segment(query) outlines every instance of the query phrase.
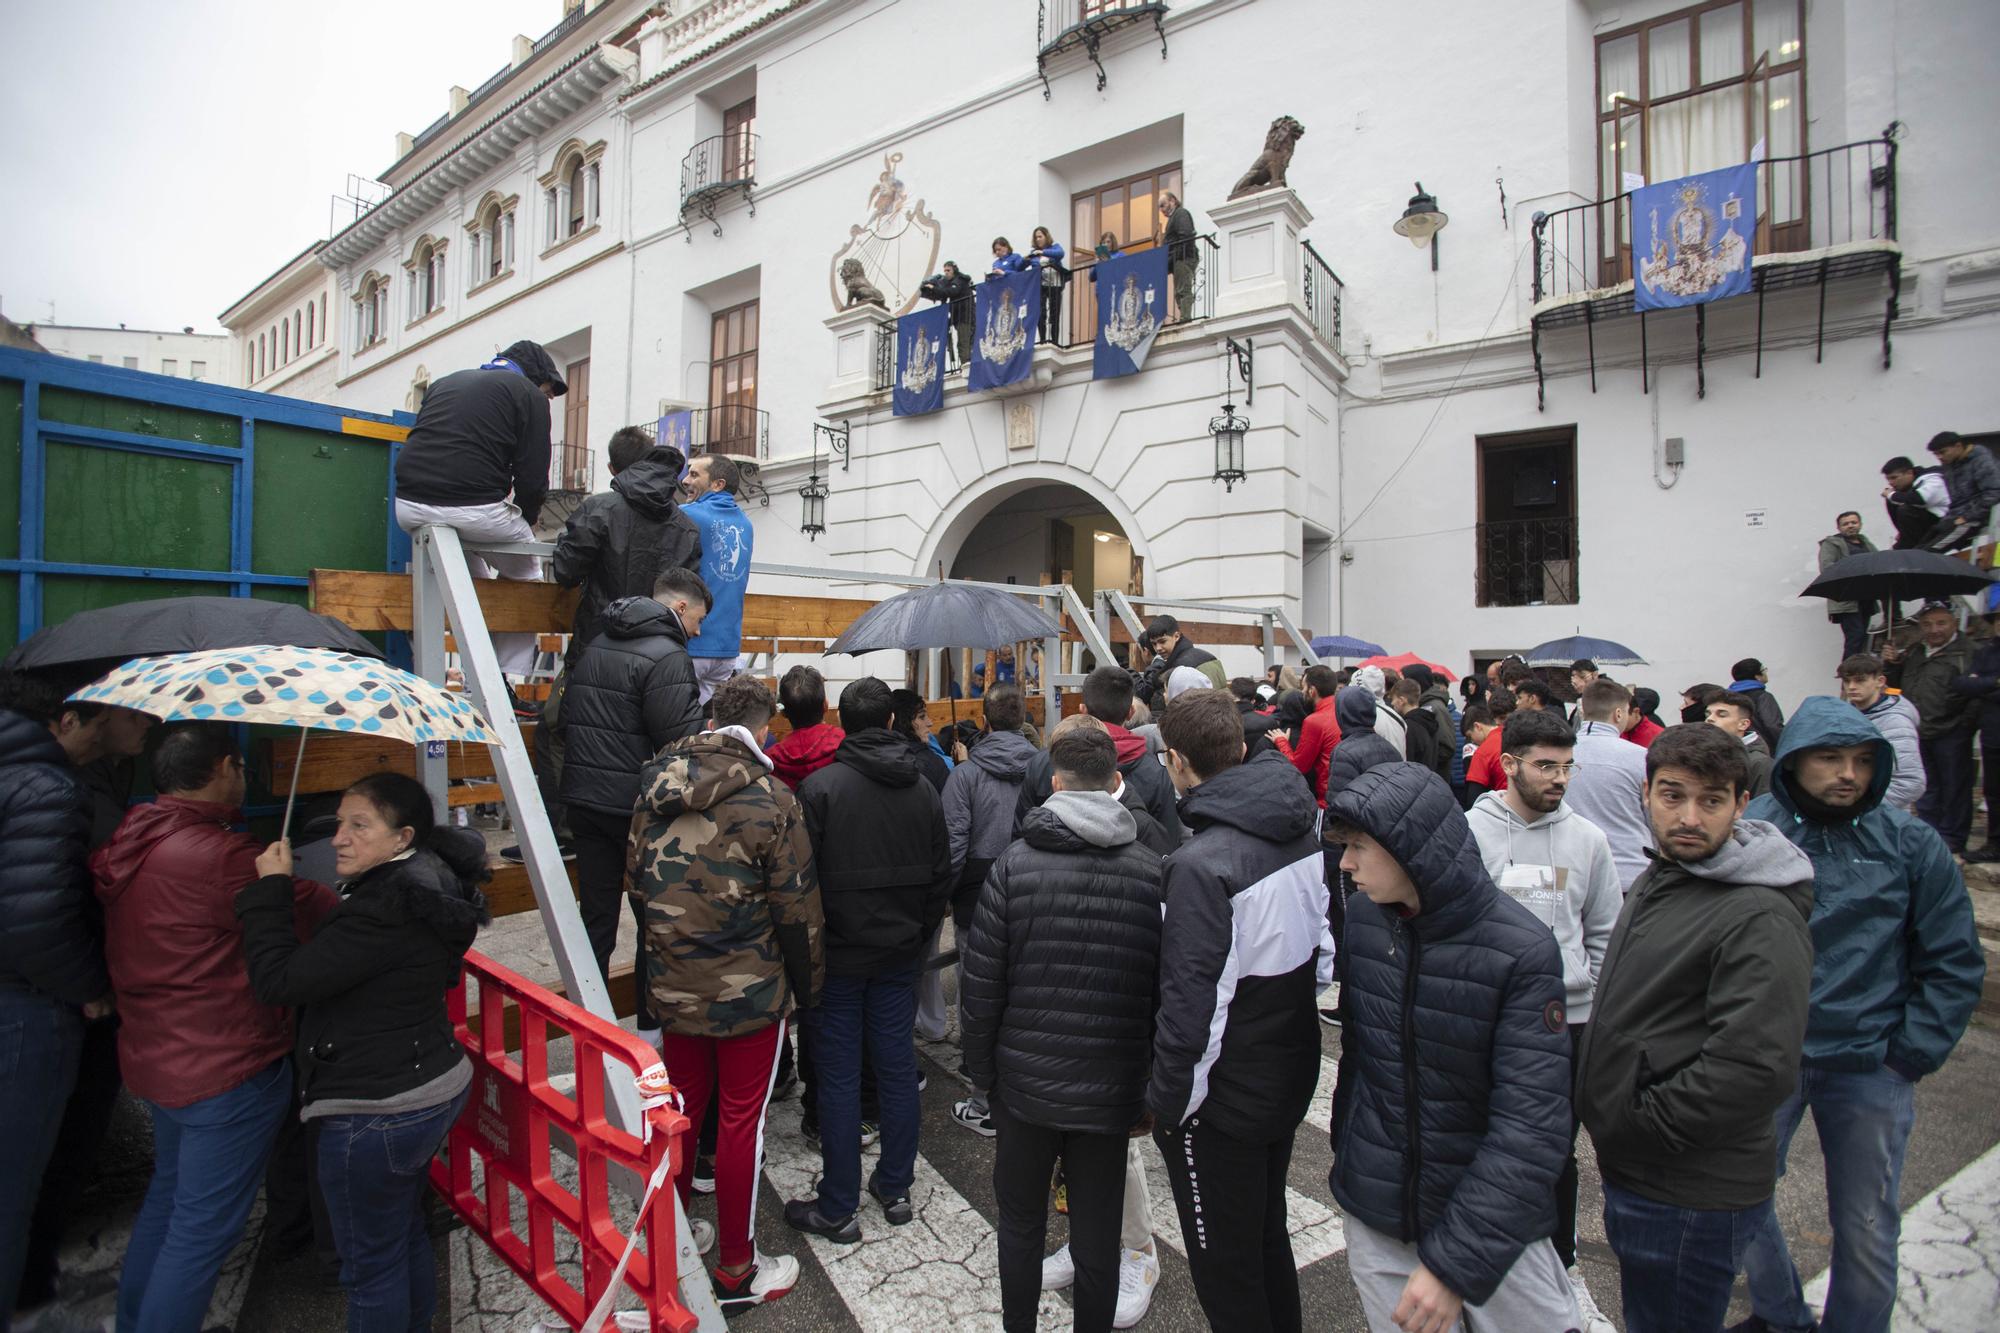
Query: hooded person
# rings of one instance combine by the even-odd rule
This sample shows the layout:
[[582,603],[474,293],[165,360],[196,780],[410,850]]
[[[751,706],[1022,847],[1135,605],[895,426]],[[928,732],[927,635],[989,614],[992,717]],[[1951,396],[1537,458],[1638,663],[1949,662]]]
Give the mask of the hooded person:
[[1437,722],[1437,733],[1446,765],[1438,770],[1443,778],[1452,783],[1462,781],[1463,761],[1459,751],[1458,715],[1451,702],[1451,692],[1427,664],[1413,662],[1404,672],[1406,678],[1418,683],[1420,691],[1420,707],[1430,712]]
[[626,427],[614,433],[607,452],[611,475],[609,489],[586,497],[569,519],[555,549],[550,570],[554,582],[565,587],[581,587],[566,664],[572,668],[595,633],[606,606],[624,597],[649,596],[656,581],[668,568],[701,569],[702,547],[699,530],[681,511],[676,499],[687,461],[677,449],[652,443],[652,438],[638,428]]
[[[1162,854],[1180,845],[1184,832],[1174,788],[1164,768],[1151,753],[1145,739],[1125,727],[1133,711],[1134,686],[1131,672],[1109,664],[1094,669],[1085,679],[1081,692],[1084,712],[1102,724],[1114,743],[1118,770],[1122,780],[1118,798],[1129,807],[1145,811],[1160,832]],[[1052,790],[1053,762],[1046,751],[1038,751],[1030,760],[1020,785],[1014,820],[1015,836],[1020,836],[1028,812],[1045,802]],[[1150,840],[1142,825],[1140,840]]]
[[1385,703],[1387,688],[1385,672],[1379,667],[1365,666],[1355,670],[1352,685],[1365,689],[1378,704],[1374,726],[1375,732],[1395,748],[1399,760],[1407,754],[1407,725],[1399,714]]
[[[1751,803],[1745,817],[1767,820],[1810,857],[1814,873],[1811,929],[1814,951],[1810,1004],[1796,1089],[1778,1110],[1776,1162],[1783,1171],[1793,1134],[1810,1109],[1823,1153],[1833,1256],[1823,1318],[1831,1328],[1887,1328],[1896,1309],[1901,1170],[1914,1116],[1914,1084],[1943,1065],[1978,1005],[1986,968],[1970,899],[1947,847],[1933,829],[1885,801],[1897,762],[1894,747],[1865,716],[1840,699],[1805,698],[1785,728],[1769,794]],[[1744,1256],[1754,1315],[1772,1330],[1812,1328],[1814,1322],[1781,1230],[1773,1215]]]
[[1630,889],[1600,970],[1590,1028],[1576,1060],[1575,1106],[1594,1143],[1604,1187],[1606,1232],[1620,1265],[1624,1320],[1628,1333],[1722,1325],[1744,1245],[1771,1215],[1777,1169],[1774,1113],[1796,1089],[1812,971],[1812,862],[1771,823],[1743,818],[1749,774],[1741,741],[1701,722],[1668,728],[1648,749],[1646,800],[1657,848],[1654,864]]
[[1385,709],[1364,685],[1354,684],[1338,690],[1333,711],[1340,729],[1327,762],[1326,802],[1350,785],[1364,772],[1383,764],[1402,761],[1403,755],[1390,740],[1384,738],[1376,724]]
[[1556,1224],[1555,1189],[1570,1131],[1568,1044],[1560,952],[1546,924],[1495,886],[1482,863],[1480,847],[1447,784],[1423,765],[1398,762],[1374,768],[1328,802],[1327,818],[1344,848],[1341,870],[1350,880],[1343,997],[1350,1013],[1335,1117],[1331,1190],[1344,1215],[1351,1274],[1373,1333],[1396,1333],[1406,1312],[1439,1328],[1457,1327],[1462,1309],[1482,1314],[1474,1328],[1557,1330],[1581,1326],[1571,1289],[1548,1237]]
[[1174,1192],[1196,1293],[1211,1325],[1218,1328],[1299,1328],[1298,1273],[1287,1227],[1286,1175],[1296,1134],[1323,1066],[1316,996],[1331,980],[1333,960],[1315,799],[1296,771],[1273,752],[1246,761],[1241,718],[1225,690],[1192,691],[1169,706],[1161,726],[1168,764],[1192,838],[1167,860],[1159,1006],[1147,1103]]
[[[430,524],[454,527],[467,542],[530,542],[548,489],[551,447],[551,400],[566,393],[568,387],[541,345],[523,339],[479,367],[447,374],[430,385],[394,465],[394,519],[406,533]],[[531,555],[467,555],[467,564],[474,576],[534,581],[542,576],[541,558]],[[533,634],[504,634],[493,638],[503,671],[519,676],[532,669],[536,648]]]

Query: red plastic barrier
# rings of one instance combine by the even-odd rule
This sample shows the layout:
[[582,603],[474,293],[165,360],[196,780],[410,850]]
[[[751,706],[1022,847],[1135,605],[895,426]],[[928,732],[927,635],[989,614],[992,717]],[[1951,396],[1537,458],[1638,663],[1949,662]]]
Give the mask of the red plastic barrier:
[[[578,1328],[604,1291],[628,1242],[608,1206],[608,1169],[614,1163],[634,1171],[643,1185],[667,1157],[677,1172],[687,1146],[688,1120],[668,1107],[648,1110],[649,1133],[644,1143],[605,1118],[606,1078],[598,1073],[607,1058],[637,1074],[659,1061],[658,1052],[625,1031],[472,950],[465,956],[465,980],[449,997],[449,1015],[476,1072],[466,1108],[448,1136],[448,1159],[431,1164],[432,1182],[459,1215],[573,1328]],[[679,1300],[672,1182],[656,1193],[637,1226],[643,1238],[623,1279],[644,1302],[653,1333],[694,1333],[698,1320]],[[576,1096],[551,1088],[547,1063],[551,1025],[572,1039]],[[580,1191],[573,1193],[556,1180],[551,1159],[551,1128],[568,1136],[575,1146]],[[556,1267],[556,1228],[579,1238],[584,1282],[581,1292]],[[508,1005],[518,1006],[520,1037],[518,1058],[506,1049]],[[512,1198],[525,1201],[528,1232],[525,1242],[512,1225]],[[468,1019],[467,988],[477,985],[477,1011]],[[474,1183],[473,1156],[484,1166],[483,1190]]]

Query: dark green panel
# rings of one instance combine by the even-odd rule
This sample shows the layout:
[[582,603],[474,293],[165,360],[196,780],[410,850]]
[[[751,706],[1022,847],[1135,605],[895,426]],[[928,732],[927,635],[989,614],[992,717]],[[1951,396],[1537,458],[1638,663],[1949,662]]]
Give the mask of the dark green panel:
[[[218,570],[229,569],[232,469],[229,464],[52,443],[46,450],[45,558],[53,562]],[[45,624],[56,620],[52,603],[47,609]]]
[[263,586],[253,588],[251,596],[258,600],[287,603],[306,608],[310,600],[309,589],[302,587]]
[[41,388],[40,411],[43,420],[234,448],[241,444],[241,421],[237,416],[148,403],[46,386]]
[[18,611],[19,575],[12,573],[0,573],[0,655],[11,649],[18,641]]
[[386,564],[390,445],[378,440],[260,422],[255,427],[252,569],[258,573],[305,576],[315,568],[381,570]]
[[[13,558],[19,556],[19,506],[22,388],[19,381],[0,381],[0,557]],[[7,633],[12,634],[14,623],[10,618],[6,625]]]
[[139,578],[79,577],[45,576],[42,581],[44,605],[43,625],[54,625],[78,611],[101,608],[136,601],[162,599],[182,596],[227,595],[229,585],[203,582]]

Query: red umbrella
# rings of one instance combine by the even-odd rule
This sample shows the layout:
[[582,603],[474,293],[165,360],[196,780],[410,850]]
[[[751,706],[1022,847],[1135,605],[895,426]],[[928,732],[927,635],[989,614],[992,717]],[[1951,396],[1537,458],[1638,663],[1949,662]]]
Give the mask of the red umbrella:
[[1371,666],[1402,671],[1412,665],[1423,664],[1447,683],[1457,680],[1456,673],[1441,665],[1422,658],[1412,653],[1406,652],[1395,656],[1375,656],[1362,661],[1359,666]]

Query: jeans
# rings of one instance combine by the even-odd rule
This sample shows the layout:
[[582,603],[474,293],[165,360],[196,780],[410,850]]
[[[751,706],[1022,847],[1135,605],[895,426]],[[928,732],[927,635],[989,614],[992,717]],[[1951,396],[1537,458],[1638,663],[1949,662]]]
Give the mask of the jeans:
[[348,1333],[428,1333],[436,1305],[434,1260],[424,1207],[430,1163],[468,1098],[469,1087],[444,1104],[399,1114],[330,1116],[319,1121],[320,1174],[341,1259],[341,1280],[347,1294]]
[[76,1076],[84,1025],[79,1008],[33,990],[0,989],[0,1140],[6,1147],[0,1154],[0,1317],[14,1311],[26,1255],[31,1220],[44,1171],[61,1125],[64,1109]]
[[[1781,1177],[1792,1138],[1808,1107],[1812,1113],[1825,1160],[1828,1214],[1833,1236],[1826,1313],[1818,1324],[1823,1333],[1887,1333],[1895,1306],[1900,1228],[1899,1191],[1905,1151],[1914,1120],[1914,1085],[1885,1067],[1864,1073],[1802,1068],[1798,1091],[1777,1111],[1778,1163]],[[1776,1216],[1754,1238],[1745,1258],[1753,1310],[1772,1330],[1811,1329],[1814,1321]]]
[[84,1023],[74,1082],[61,1115],[61,1124],[43,1171],[42,1186],[31,1221],[16,1308],[33,1308],[55,1300],[59,1273],[58,1255],[67,1236],[71,1215],[86,1186],[95,1178],[98,1157],[108,1132],[122,1083],[117,1047],[119,1021],[115,1015]]
[[1193,1285],[1211,1328],[1243,1333],[1299,1333],[1302,1323],[1298,1276],[1288,1230],[1286,1178],[1293,1147],[1293,1133],[1271,1142],[1241,1140],[1214,1130],[1195,1115],[1182,1127],[1156,1129],[1154,1138],[1164,1158],[1182,1228]]
[[1069,1246],[1076,1270],[1073,1330],[1077,1333],[1109,1333],[1119,1292],[1121,1218],[1124,1211],[1128,1135],[1064,1131],[1019,1120],[1007,1112],[1005,1088],[999,1088],[989,1099],[996,1135],[992,1177],[998,1211],[998,1261],[1005,1333],[1032,1333],[1036,1330],[1051,1176],[1058,1160],[1062,1161],[1069,1202]]
[[872,976],[827,975],[817,1006],[807,1012],[812,1021],[807,1036],[812,1046],[823,1165],[818,1197],[820,1212],[829,1219],[844,1219],[857,1211],[860,1186],[861,1065],[864,1048],[875,1073],[880,1110],[880,1156],[875,1173],[880,1189],[891,1198],[907,1193],[913,1180],[920,1124],[916,1060],[913,1045],[916,967],[909,965]]
[[620,907],[628,905],[639,928],[635,960],[636,1026],[641,1029],[658,1028],[648,1004],[650,961],[645,945],[643,906],[626,891],[627,848],[631,818],[573,804],[568,810],[576,859],[580,914],[601,976],[608,982],[608,967],[616,945]]
[[150,1104],[155,1150],[154,1172],[129,1240],[118,1284],[117,1333],[199,1333],[224,1261],[241,1239],[282,1119],[291,1106],[293,1078],[290,1059],[282,1058],[231,1089],[180,1108]]
[[1872,616],[1873,603],[1862,603],[1859,610],[1833,617],[1833,621],[1840,627],[1843,638],[1842,659],[1867,652],[1868,640],[1868,625]]
[[1927,789],[1915,806],[1916,816],[1935,828],[1953,852],[1964,852],[1970,828],[1972,804],[1973,731],[1970,726],[1958,726],[1934,738],[1919,737],[1919,748],[1927,779]]
[[1603,1184],[1607,1238],[1620,1264],[1625,1333],[1718,1333],[1726,1317],[1732,1285],[1752,1241],[1765,1225],[1776,1225],[1772,1201],[1741,1210],[1697,1210],[1654,1201],[1607,1182]]

